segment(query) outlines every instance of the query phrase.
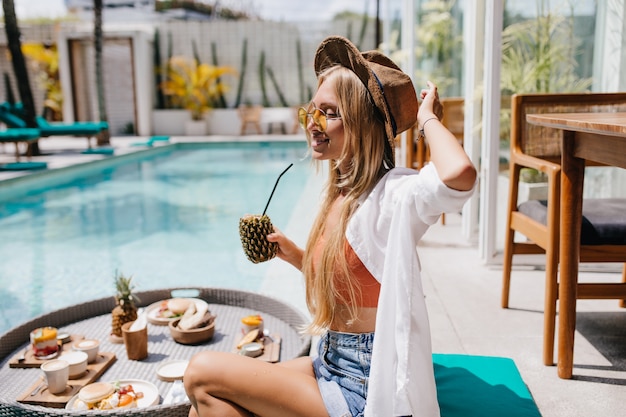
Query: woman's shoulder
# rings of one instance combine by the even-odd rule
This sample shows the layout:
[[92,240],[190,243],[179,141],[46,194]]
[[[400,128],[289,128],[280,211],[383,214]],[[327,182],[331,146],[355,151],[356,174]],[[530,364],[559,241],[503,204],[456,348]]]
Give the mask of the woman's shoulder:
[[393,196],[399,192],[403,193],[407,186],[410,187],[419,177],[419,171],[404,167],[395,167],[383,175],[371,191],[366,195],[362,196],[361,200],[386,201],[394,198]]
[[406,167],[395,167],[388,171],[386,175],[397,176],[413,175],[420,174],[418,170]]
[[395,167],[387,172],[381,179],[377,185],[384,187],[394,184],[400,183],[413,180],[417,177],[420,171],[413,169],[405,167]]
[[397,167],[390,170],[382,177],[370,195],[377,199],[391,200],[395,203],[400,199],[407,199],[411,200],[415,195],[420,195],[425,196],[429,194],[446,194],[448,190],[438,177],[437,172],[432,164],[427,164],[419,171],[414,169],[403,167]]

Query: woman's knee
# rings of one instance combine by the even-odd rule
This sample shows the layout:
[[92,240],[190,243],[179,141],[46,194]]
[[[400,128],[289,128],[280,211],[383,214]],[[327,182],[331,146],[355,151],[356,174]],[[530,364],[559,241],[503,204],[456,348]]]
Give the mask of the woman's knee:
[[225,378],[228,368],[228,357],[231,355],[221,352],[205,351],[197,354],[192,357],[186,369],[183,380],[186,389],[188,393],[193,393],[196,389],[200,389],[206,393],[213,393],[219,388],[224,386]]

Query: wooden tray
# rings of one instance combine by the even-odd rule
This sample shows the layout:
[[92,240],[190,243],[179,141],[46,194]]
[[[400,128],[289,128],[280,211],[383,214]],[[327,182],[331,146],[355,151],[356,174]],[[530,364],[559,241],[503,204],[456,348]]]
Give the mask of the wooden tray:
[[[43,360],[38,358],[34,356],[32,349],[28,348],[25,353],[22,349],[18,352],[10,359],[9,364],[9,368],[39,368],[45,361],[50,359]],[[66,343],[58,342],[59,347],[58,354],[53,359],[58,358],[62,352],[64,348],[65,344],[79,340],[83,339],[85,337],[81,335],[71,335],[71,336]],[[24,360],[20,361],[19,359],[22,355],[24,353]]]
[[59,394],[51,394],[44,385],[35,395],[31,395],[41,384],[45,384],[43,378],[40,378],[17,399],[18,402],[55,408],[64,408],[66,403],[84,386],[98,379],[116,360],[115,354],[110,352],[99,352],[95,362],[87,365],[87,370],[84,374],[77,378],[69,379],[68,386],[64,392]]
[[[261,360],[268,362],[274,363],[279,361],[280,356],[281,338],[279,334],[271,334],[270,337],[266,337],[262,339],[262,342],[264,346],[264,350],[262,355],[255,358]],[[238,341],[235,345],[233,351],[235,353],[239,353],[239,349],[237,347]],[[261,340],[255,340],[257,342],[261,342]]]

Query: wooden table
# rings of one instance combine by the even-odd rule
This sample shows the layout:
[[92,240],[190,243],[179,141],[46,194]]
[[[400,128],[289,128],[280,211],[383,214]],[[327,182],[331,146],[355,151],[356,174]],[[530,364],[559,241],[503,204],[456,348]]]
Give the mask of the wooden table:
[[571,378],[573,367],[573,353],[576,313],[578,266],[580,255],[580,243],[585,159],[611,166],[626,168],[626,112],[619,113],[572,113],[550,114],[528,114],[527,121],[532,124],[563,130],[561,165],[560,234],[560,274],[559,297],[558,348],[558,376],[566,379]]

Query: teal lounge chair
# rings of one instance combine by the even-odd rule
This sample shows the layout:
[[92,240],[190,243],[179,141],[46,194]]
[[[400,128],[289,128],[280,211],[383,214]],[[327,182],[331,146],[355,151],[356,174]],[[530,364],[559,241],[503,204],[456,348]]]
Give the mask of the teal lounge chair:
[[15,143],[15,153],[16,161],[20,161],[19,143],[28,143],[37,141],[40,137],[40,133],[38,129],[30,128],[10,128],[0,132],[0,143]]
[[91,138],[108,129],[108,122],[77,122],[69,124],[57,122],[51,123],[41,116],[37,116],[36,121],[42,137],[57,136],[67,136],[86,137],[88,142],[88,148],[91,149]]
[[[0,143],[15,143],[15,155],[16,161],[13,163],[0,164],[0,170],[14,170],[37,169],[43,169],[47,168],[47,162],[32,162],[34,161],[21,162],[20,159],[19,144],[35,142],[40,138],[40,132],[38,129],[30,128],[10,128],[0,132]],[[27,154],[28,158],[30,159],[31,155]]]
[[[37,116],[36,120],[41,137],[60,136],[65,136],[86,137],[88,142],[88,148],[91,149],[91,138],[97,135],[108,128],[108,122],[87,122],[63,123],[57,122],[51,123],[41,116]],[[20,103],[13,105],[6,102],[0,105],[0,121],[4,123],[11,128],[25,128],[28,126],[21,116],[22,111]]]

